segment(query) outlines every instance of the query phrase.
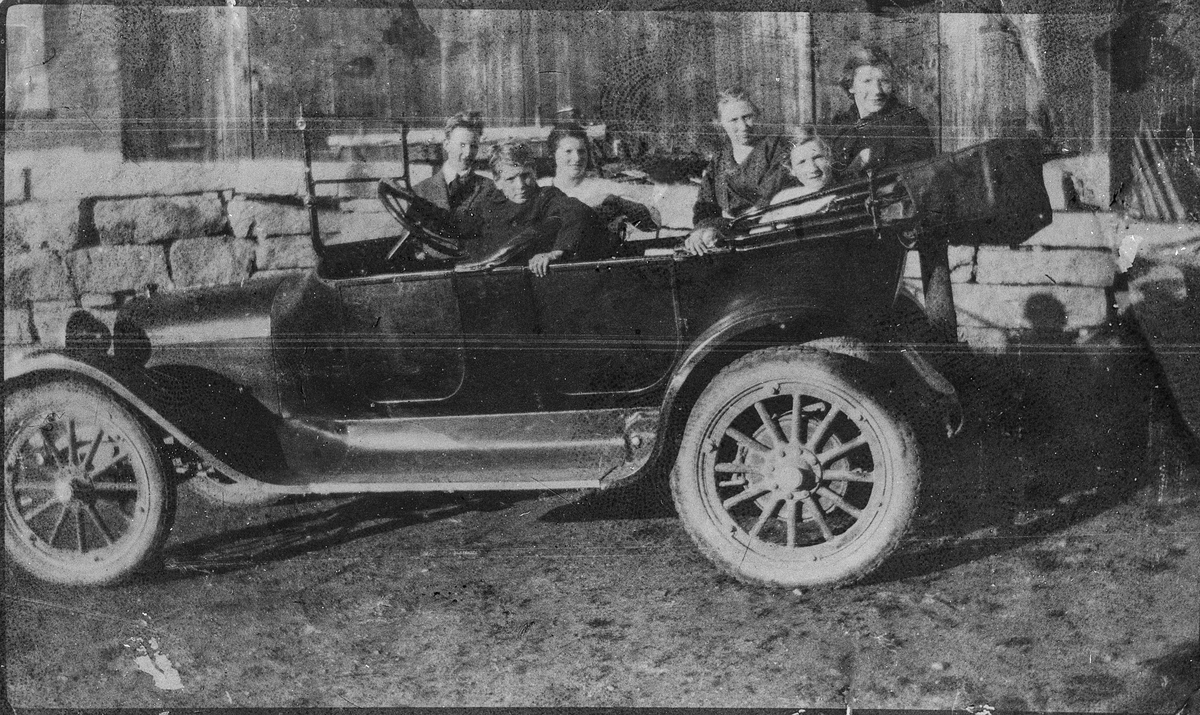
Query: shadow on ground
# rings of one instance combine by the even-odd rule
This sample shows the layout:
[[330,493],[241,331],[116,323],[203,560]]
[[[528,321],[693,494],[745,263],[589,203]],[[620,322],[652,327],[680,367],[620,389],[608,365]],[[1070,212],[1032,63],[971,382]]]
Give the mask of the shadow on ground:
[[606,490],[588,493],[568,504],[553,509],[540,517],[541,521],[553,523],[651,519],[675,517],[676,513],[670,492],[667,473],[648,473],[634,477],[631,481]]
[[162,565],[167,573],[155,576],[164,580],[187,578],[197,574],[216,574],[234,572],[259,564],[276,562],[419,524],[446,519],[471,512],[499,511],[533,495],[528,492],[496,492],[479,494],[428,494],[372,495],[345,499],[299,499],[281,506],[293,508],[290,515],[237,529],[206,535],[167,547]]
[[[1165,419],[1171,423],[1172,439],[1187,440],[1171,415],[1156,414],[1155,405],[1163,405],[1161,379],[1150,353],[1135,335],[1119,327],[1080,342],[1069,340],[1053,325],[1034,321],[1036,328],[1020,338],[1005,357],[970,356],[951,367],[968,415],[968,428],[954,440],[926,451],[921,509],[909,541],[867,581],[883,582],[936,572],[1003,552],[1054,534],[1130,500],[1140,490],[1153,487],[1159,475],[1150,437]],[[1047,306],[1031,306],[1045,314]]]

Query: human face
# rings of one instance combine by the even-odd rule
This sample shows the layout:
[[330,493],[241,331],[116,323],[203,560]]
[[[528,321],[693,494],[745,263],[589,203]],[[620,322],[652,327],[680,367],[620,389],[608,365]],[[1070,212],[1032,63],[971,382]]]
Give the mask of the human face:
[[830,160],[819,142],[810,141],[794,147],[791,153],[790,170],[794,177],[807,189],[815,191],[825,187],[832,178],[832,169]]
[[755,108],[748,101],[738,100],[721,105],[719,109],[719,121],[734,146],[748,146],[752,143],[757,115]]
[[569,136],[559,140],[555,153],[556,175],[568,178],[577,179],[583,176],[587,163],[587,152],[583,141],[576,137]]
[[479,147],[479,135],[470,130],[462,127],[455,127],[442,143],[447,168],[455,175],[466,173],[472,165],[476,157]]
[[517,204],[523,204],[533,196],[537,188],[536,180],[532,168],[504,164],[498,167],[495,183],[508,200]]
[[849,92],[855,102],[860,118],[865,118],[879,112],[885,105],[892,95],[893,87],[890,75],[886,68],[868,65],[858,67],[855,71],[854,79]]

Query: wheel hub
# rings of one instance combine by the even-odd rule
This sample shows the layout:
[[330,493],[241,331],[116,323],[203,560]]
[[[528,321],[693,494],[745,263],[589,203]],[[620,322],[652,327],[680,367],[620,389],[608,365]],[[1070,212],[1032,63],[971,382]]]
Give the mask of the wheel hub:
[[91,484],[87,480],[82,469],[72,466],[64,468],[55,477],[55,484],[53,490],[53,496],[59,503],[66,504],[76,500],[85,500],[93,492]]
[[773,491],[790,495],[794,494],[803,497],[821,485],[822,469],[816,455],[802,447],[791,447],[784,445],[775,448],[769,460],[769,474]]

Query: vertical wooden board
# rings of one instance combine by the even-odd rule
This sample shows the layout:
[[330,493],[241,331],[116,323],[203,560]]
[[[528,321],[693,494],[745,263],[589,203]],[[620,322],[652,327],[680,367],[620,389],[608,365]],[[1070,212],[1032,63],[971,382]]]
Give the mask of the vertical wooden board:
[[606,72],[601,85],[601,109],[603,118],[612,125],[616,131],[632,141],[642,140],[642,129],[639,125],[646,81],[644,70],[652,55],[652,49],[648,47],[645,26],[649,19],[650,13],[643,14],[640,23],[634,13],[613,13],[613,20],[607,40],[607,53]]
[[742,63],[741,41],[742,13],[723,13],[713,13],[713,54],[714,78],[718,92],[733,86],[744,87],[746,80]]
[[1045,95],[1051,114],[1055,139],[1072,151],[1088,152],[1107,149],[1108,107],[1109,90],[1107,73],[1096,63],[1093,40],[1108,23],[1102,15],[1066,13],[1041,16],[1038,44]]
[[717,88],[711,60],[714,40],[714,28],[709,18],[704,16],[691,17],[684,46],[688,51],[683,60],[683,66],[675,84],[679,92],[680,113],[677,119],[678,132],[673,148],[680,152],[695,151],[700,133],[712,126]]
[[567,30],[568,56],[570,63],[570,90],[572,94],[572,103],[578,107],[585,118],[600,121],[604,120],[602,112],[602,99],[603,85],[612,59],[612,45],[608,42],[613,33],[613,12],[580,12],[574,16]]
[[469,107],[475,107],[485,111],[484,107],[479,106],[479,99],[469,95],[475,94],[472,80],[476,79],[476,73],[483,69],[479,67],[473,72],[469,70],[472,64],[481,59],[478,38],[470,33],[469,11],[444,10],[435,15],[438,22],[434,29],[440,41],[437,65],[429,69],[437,74],[436,99],[430,98],[427,115],[422,122],[424,126],[436,126],[438,118],[444,118]]
[[[709,27],[703,16],[691,13],[673,13],[662,16],[657,26],[658,36],[655,43],[654,64],[655,69],[650,78],[659,89],[657,99],[663,108],[661,125],[658,129],[656,148],[662,151],[676,150],[694,134],[696,124],[707,119],[712,103],[712,94],[708,56],[704,53],[708,45]],[[647,121],[652,123],[653,119],[648,116]]]
[[943,151],[950,151],[970,145],[972,136],[977,135],[980,130],[973,126],[976,112],[974,105],[982,99],[983,88],[978,86],[980,59],[978,55],[977,39],[980,16],[974,14],[949,15],[941,19],[942,72],[941,83],[943,102],[941,119]]
[[[773,130],[781,133],[802,122],[809,116],[807,95],[811,95],[808,78],[809,68],[808,16],[800,13],[746,13],[743,17],[742,62],[749,90],[761,98],[763,117]],[[763,62],[762,57],[771,57],[771,62]],[[801,93],[807,96],[802,103]]]
[[572,12],[564,13],[567,17],[564,23],[563,33],[567,51],[565,57],[568,69],[568,89],[571,104],[576,107],[583,117],[591,121],[602,121],[601,96],[603,79],[606,75],[609,58],[608,40],[612,32],[612,12]]
[[[776,80],[778,67],[784,60],[779,54],[779,48],[775,41],[773,15],[765,13],[742,13],[740,22],[738,48],[740,52],[739,62],[744,78],[743,86],[756,99],[761,111],[760,121],[768,132],[777,133],[782,119],[779,92]],[[761,57],[772,57],[772,63],[763,63]]]
[[781,45],[780,86],[781,121],[790,128],[812,122],[813,113],[812,106],[811,57],[809,42],[809,13],[779,13],[779,41]]
[[820,123],[828,123],[834,116],[848,108],[849,99],[838,84],[847,48],[864,43],[864,28],[861,21],[862,15],[855,13],[815,13],[811,16],[812,30],[812,51],[816,83],[816,115]]
[[1012,125],[1024,126],[1026,109],[1025,66],[1012,32],[1005,29],[1002,18],[977,14],[943,15],[941,22],[943,62],[942,83],[942,149],[948,151],[972,145],[1004,134]]
[[510,63],[508,73],[510,85],[519,88],[519,92],[513,92],[514,103],[510,111],[515,120],[515,124],[524,125],[533,124],[537,114],[538,86],[536,57],[537,53],[537,43],[532,30],[533,16],[540,11],[521,10],[514,13],[510,33]]
[[247,9],[238,7],[210,8],[211,22],[219,29],[220,73],[216,99],[217,134],[217,158],[221,160],[236,160],[250,157],[251,108],[250,103]]
[[[502,126],[507,120],[496,94],[503,88],[502,68],[506,62],[505,52],[507,40],[504,34],[504,29],[498,17],[489,20],[488,16],[501,14],[482,11],[470,11],[470,27],[461,30],[471,39],[470,61],[456,71],[465,77],[475,74],[470,83],[473,88],[472,96],[467,99],[472,105],[482,112],[489,126]],[[475,27],[489,27],[486,33],[475,32]],[[451,107],[447,105],[446,110],[450,113]]]
[[158,138],[153,122],[155,97],[150,90],[160,48],[157,40],[161,35],[159,15],[150,8],[120,8],[120,25],[122,31],[118,33],[120,64],[126,80],[121,84],[122,152],[126,158],[135,159],[152,156],[158,151]]
[[[430,117],[441,116],[440,99],[440,73],[444,43],[438,30],[442,15],[442,11],[422,9],[418,16],[421,22],[431,30],[439,41],[425,47],[415,47],[404,42],[398,31],[382,53],[383,68],[382,73],[386,78],[384,113],[396,126],[401,119],[411,127],[424,127],[431,121]],[[404,22],[403,17],[391,17],[389,21],[389,31],[392,22]]]

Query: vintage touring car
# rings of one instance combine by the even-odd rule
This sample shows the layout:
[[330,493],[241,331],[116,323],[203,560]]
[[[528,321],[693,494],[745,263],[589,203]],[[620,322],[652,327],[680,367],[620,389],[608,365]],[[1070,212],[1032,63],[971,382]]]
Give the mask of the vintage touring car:
[[163,546],[172,522],[175,488],[182,483],[218,502],[252,504],[290,495],[441,491],[604,489],[634,477],[669,478],[678,516],[705,556],[743,582],[790,587],[837,584],[862,578],[894,551],[916,509],[922,468],[914,422],[951,423],[957,402],[953,389],[915,349],[896,315],[916,308],[899,290],[905,255],[914,243],[945,254],[944,239],[1017,243],[1051,220],[1037,160],[1020,141],[999,140],[828,190],[834,201],[819,214],[778,221],[759,213],[737,220],[718,253],[698,257],[668,250],[679,239],[627,242],[603,260],[556,264],[540,279],[522,265],[505,265],[513,245],[472,263],[416,259],[446,253],[437,233],[414,217],[407,188],[382,179],[379,197],[401,225],[395,236],[325,245],[317,225],[311,170],[307,179],[318,268],[307,275],[266,278],[239,285],[138,296],[122,308],[112,330],[82,310],[68,321],[65,348],[38,352],[5,367],[5,550],[12,561],[45,581],[81,585],[114,582],[145,566]]

